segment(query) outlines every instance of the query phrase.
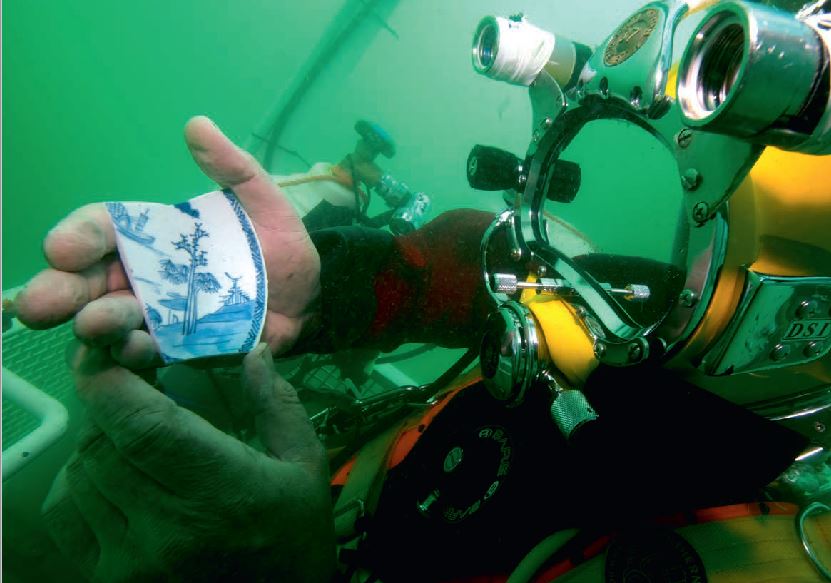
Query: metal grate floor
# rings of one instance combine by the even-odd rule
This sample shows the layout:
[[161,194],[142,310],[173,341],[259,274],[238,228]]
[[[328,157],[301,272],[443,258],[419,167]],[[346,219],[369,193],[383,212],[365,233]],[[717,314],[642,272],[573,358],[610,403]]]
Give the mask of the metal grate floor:
[[[18,327],[4,334],[2,338],[2,365],[44,392],[61,402],[65,402],[73,397],[74,385],[65,362],[65,349],[72,336],[72,324],[68,323],[49,330],[39,331]],[[36,418],[7,399],[2,400],[2,436],[4,449],[18,441],[38,426],[39,422]]]
[[[374,374],[370,374],[366,381],[357,386],[350,380],[343,378],[339,366],[332,364],[328,364],[329,359],[325,357],[311,356],[306,356],[306,360],[292,370],[282,372],[287,378],[293,381],[297,389],[307,388],[332,391],[350,395],[356,398],[363,398],[381,393],[394,388]],[[297,383],[298,379],[293,377],[301,367],[312,369],[302,375],[302,383]],[[278,362],[278,371],[280,366]]]

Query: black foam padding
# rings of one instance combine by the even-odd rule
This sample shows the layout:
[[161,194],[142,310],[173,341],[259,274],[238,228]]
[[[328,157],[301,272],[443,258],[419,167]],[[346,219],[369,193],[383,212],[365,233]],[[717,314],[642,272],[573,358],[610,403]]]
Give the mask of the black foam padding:
[[[676,375],[648,364],[629,368],[600,367],[591,377],[586,392],[600,419],[580,429],[571,443],[566,442],[549,417],[547,392],[536,386],[521,406],[510,410],[492,398],[481,384],[465,389],[434,418],[405,460],[389,472],[375,516],[366,522],[368,533],[362,559],[386,581],[430,581],[511,571],[528,550],[549,533],[575,526],[587,533],[606,533],[636,525],[652,518],[716,505],[758,501],[760,489],[780,474],[804,447],[805,438],[679,379]],[[497,492],[474,513],[461,520],[449,521],[438,511],[424,515],[417,507],[435,488],[442,492],[434,506],[441,510],[441,499],[465,508],[495,477],[496,455],[486,443],[477,445],[475,437],[482,427],[503,427],[512,448],[510,467]],[[460,445],[472,466],[448,475],[442,464],[450,449]]]
[[750,499],[788,467],[807,444],[806,438],[729,401],[678,378],[677,374],[650,363],[624,368],[602,366],[593,372],[585,389],[586,396],[599,415],[599,421],[583,426],[571,439],[580,464],[575,469],[585,477],[586,494],[607,508],[606,518],[627,517],[644,511],[654,514]]
[[512,153],[491,146],[477,145],[472,148],[467,161],[467,176],[469,185],[474,189],[487,191],[506,190],[517,188],[519,181],[519,168],[522,161]]

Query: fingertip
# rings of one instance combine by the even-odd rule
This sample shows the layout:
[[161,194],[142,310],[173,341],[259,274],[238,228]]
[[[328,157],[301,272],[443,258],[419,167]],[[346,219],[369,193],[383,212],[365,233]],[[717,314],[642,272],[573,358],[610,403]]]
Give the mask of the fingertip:
[[144,322],[144,315],[137,299],[132,293],[122,290],[97,299],[84,306],[77,314],[73,325],[76,336],[87,344],[98,346],[107,346],[121,342],[132,332],[140,328]]
[[48,492],[41,506],[41,514],[45,516],[50,515],[59,502],[66,497],[67,493],[66,465],[63,465],[56,475]]
[[197,116],[188,121],[185,127],[185,139],[194,160],[203,172],[222,187],[234,187],[249,181],[263,172],[259,165],[250,153],[240,148],[230,140],[214,122],[205,116]]
[[250,354],[257,358],[261,359],[265,363],[270,365],[273,364],[273,360],[272,355],[269,344],[264,341],[258,343],[254,350]]
[[191,117],[186,123],[186,128],[195,124],[204,123],[207,119],[207,121],[211,121],[209,117],[205,115],[198,114]]
[[67,344],[64,351],[64,359],[67,366],[72,370],[74,370],[74,364],[80,357],[79,352],[84,345],[78,339],[71,339]]
[[91,203],[80,208],[70,214],[49,231],[44,239],[43,250],[45,257],[51,266],[61,271],[76,272],[87,268],[115,250],[116,246],[114,229],[108,212],[102,203]]
[[131,370],[140,370],[157,367],[163,365],[156,343],[148,332],[141,330],[131,330],[122,341],[113,345],[110,351],[112,358],[119,364]]
[[243,358],[243,366],[246,368],[258,369],[266,365],[270,367],[274,364],[268,344],[264,342],[260,342]]
[[63,273],[51,268],[47,268],[32,278],[13,300],[15,315],[23,324],[33,329],[47,329],[62,323],[69,319],[87,299],[86,288],[82,277],[72,273]]
[[186,132],[192,129],[202,127],[210,127],[217,128],[216,123],[212,119],[205,115],[195,115],[188,120],[185,125],[185,130]]
[[216,135],[217,133],[222,134],[221,130],[213,120],[203,115],[198,115],[191,118],[186,122],[184,130],[185,141],[191,149],[201,151],[206,149],[206,141]]
[[272,385],[275,374],[271,352],[267,344],[261,341],[252,351],[247,354],[243,360],[243,379],[245,384],[251,389],[265,385]]
[[83,388],[89,378],[114,364],[107,350],[86,345],[76,340],[71,342],[67,348],[66,355],[67,364],[75,378],[77,387],[79,390]]
[[269,313],[266,318],[265,326],[263,335],[267,337],[269,346],[272,354],[276,355],[280,355],[291,349],[297,342],[302,331],[303,324],[294,319],[289,318],[281,314]]
[[109,290],[117,290],[110,293],[124,293],[129,283],[120,262],[115,257],[104,262],[94,265],[83,271],[75,273],[48,268],[35,275],[14,298],[13,304],[16,317],[25,325],[33,329],[43,329],[50,328],[65,322],[86,307],[88,303]]
[[247,356],[244,383],[253,411],[256,426],[261,441],[270,455],[284,461],[294,461],[309,465],[316,473],[324,466],[322,461],[326,458],[319,440],[309,419],[307,412],[294,387],[274,369],[270,351],[263,345]]

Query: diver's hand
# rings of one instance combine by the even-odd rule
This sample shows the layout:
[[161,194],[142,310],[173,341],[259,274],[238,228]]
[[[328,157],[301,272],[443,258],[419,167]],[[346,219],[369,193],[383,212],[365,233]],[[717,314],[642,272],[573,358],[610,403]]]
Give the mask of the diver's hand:
[[[95,346],[112,346],[112,357],[125,366],[138,369],[159,362],[155,344],[149,334],[142,330],[143,314],[117,254],[115,232],[104,204],[92,204],[77,210],[64,219],[47,235],[44,245],[45,255],[51,267],[33,278],[15,300],[16,316],[31,328],[50,328],[75,316],[75,334],[85,343]],[[320,259],[303,224],[290,203],[252,156],[236,146],[206,117],[195,117],[186,124],[185,138],[195,160],[206,175],[223,187],[229,187],[235,192],[251,219],[261,245],[268,275],[268,307],[262,338],[276,355],[289,349],[305,330],[310,330],[315,316],[314,303],[319,294]]]
[[43,517],[57,546],[94,581],[328,581],[336,563],[326,455],[293,388],[274,372],[270,353],[262,343],[244,359],[244,387],[256,413],[256,425],[266,453],[255,450],[218,430],[199,417],[179,407],[131,372],[114,364],[104,350],[81,346],[73,364],[78,393],[89,415],[77,451],[58,475],[43,507]]

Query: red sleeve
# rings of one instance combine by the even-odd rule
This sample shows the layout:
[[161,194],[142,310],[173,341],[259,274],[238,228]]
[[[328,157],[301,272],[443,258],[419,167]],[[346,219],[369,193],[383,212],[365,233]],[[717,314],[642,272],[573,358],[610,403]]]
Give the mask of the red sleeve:
[[468,209],[460,209],[444,213],[420,229],[406,235],[395,238],[393,249],[381,266],[374,280],[373,286],[376,298],[376,312],[364,340],[369,344],[389,349],[406,342],[427,342],[449,347],[469,347],[478,344],[485,319],[493,307],[484,287],[480,253],[480,244],[485,231],[494,218],[493,213]]

